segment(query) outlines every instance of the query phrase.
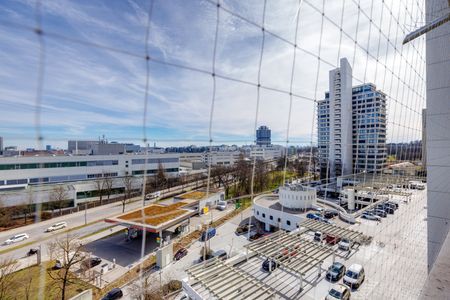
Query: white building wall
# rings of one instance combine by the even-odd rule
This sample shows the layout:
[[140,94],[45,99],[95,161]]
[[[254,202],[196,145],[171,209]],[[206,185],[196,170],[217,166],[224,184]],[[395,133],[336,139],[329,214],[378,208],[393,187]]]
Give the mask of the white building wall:
[[[277,228],[280,225],[283,230],[292,231],[298,228],[297,226],[306,219],[300,215],[295,215],[268,208],[258,204],[258,203],[254,202],[253,210],[253,214],[256,219],[266,224],[265,230],[270,231],[270,225]],[[286,222],[289,221],[290,225]],[[280,224],[278,221],[280,218]]]
[[288,208],[295,209],[306,209],[311,207],[316,204],[316,189],[309,189],[302,191],[292,189],[288,187],[280,187],[279,192],[279,200],[281,205]]
[[[427,94],[426,139],[427,151],[426,155],[428,183],[427,199],[428,203],[427,209],[428,233],[428,264],[430,270],[445,240],[450,228],[450,158],[449,154],[450,142],[450,21],[435,29],[426,34]],[[448,10],[448,0],[427,0],[426,5],[427,22],[434,20]],[[447,10],[442,9],[447,6]]]
[[[148,170],[157,170],[159,165],[158,161],[162,161],[163,168],[173,170],[167,175],[174,175],[178,174],[179,162],[179,154],[149,154],[148,156],[144,155],[107,155],[85,156],[45,156],[23,157],[4,157],[0,158],[0,188],[8,186],[8,180],[28,180],[25,184],[32,183],[30,179],[35,178],[67,177],[66,179],[62,178],[60,181],[55,178],[55,182],[72,181],[76,181],[93,178],[81,178],[80,175],[91,175],[109,173],[113,173],[120,177],[138,171],[143,171],[145,165]],[[20,166],[26,164],[42,164],[84,162],[107,162],[114,161],[115,164],[88,166],[35,168],[21,168]],[[132,160],[138,160],[141,159],[153,159],[153,163],[141,164],[134,164]],[[15,164],[17,169],[5,169],[5,166],[10,166]],[[165,158],[171,160],[170,162],[164,162]]]

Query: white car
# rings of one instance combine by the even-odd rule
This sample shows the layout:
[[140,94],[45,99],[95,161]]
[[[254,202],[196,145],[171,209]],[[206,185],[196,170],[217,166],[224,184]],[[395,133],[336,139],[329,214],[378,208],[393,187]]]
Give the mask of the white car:
[[343,279],[343,283],[353,289],[358,289],[365,279],[365,274],[364,269],[361,265],[357,264],[353,264],[348,268],[346,273]]
[[25,240],[29,238],[29,236],[25,233],[21,233],[23,234],[18,234],[13,236],[4,242],[5,245],[8,245]]
[[366,219],[371,220],[380,221],[381,219],[382,218],[372,213],[366,212],[364,212],[361,217]]
[[48,228],[47,229],[47,230],[45,231],[50,232],[57,230],[62,229],[66,227],[67,227],[67,223],[65,222],[60,222],[55,224],[54,224]]
[[348,251],[350,250],[350,241],[347,239],[343,238],[338,244],[338,248],[341,250]]
[[217,209],[222,211],[225,210],[226,210],[227,206],[227,202],[225,201],[219,201],[217,205]]
[[350,289],[346,286],[342,284],[335,284],[329,291],[329,292],[325,299],[328,300],[337,300],[335,299],[344,300],[349,300],[351,295]]

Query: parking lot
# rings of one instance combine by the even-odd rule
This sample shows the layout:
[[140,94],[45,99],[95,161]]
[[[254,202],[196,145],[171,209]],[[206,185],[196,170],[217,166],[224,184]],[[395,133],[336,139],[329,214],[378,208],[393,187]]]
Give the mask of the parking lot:
[[[326,271],[333,261],[339,262],[348,268],[353,264],[361,264],[365,270],[365,280],[358,289],[352,291],[351,299],[410,299],[417,298],[427,273],[426,258],[426,224],[425,219],[426,191],[409,190],[412,194],[410,202],[403,202],[401,195],[392,199],[400,204],[394,214],[390,214],[379,222],[358,218],[356,224],[352,225],[347,224],[346,228],[358,231],[373,238],[370,244],[357,244],[349,251],[337,250],[335,256],[324,259],[321,271],[315,268],[305,273],[302,279],[303,290],[300,290],[299,276],[294,274],[284,267],[280,267],[269,273],[263,270],[264,257],[256,256],[232,266],[249,275],[271,292],[275,291],[275,299],[323,299],[336,282],[331,282],[325,278]],[[313,240],[313,232],[309,231],[301,236],[311,241]],[[330,248],[337,249],[338,245],[334,245]],[[342,278],[337,282],[342,284]],[[284,242],[280,242],[282,246]]]

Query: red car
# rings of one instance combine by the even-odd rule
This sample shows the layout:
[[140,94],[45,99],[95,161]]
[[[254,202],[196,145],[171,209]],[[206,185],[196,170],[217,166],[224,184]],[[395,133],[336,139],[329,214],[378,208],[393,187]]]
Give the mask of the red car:
[[326,235],[325,239],[326,243],[331,244],[329,245],[334,245],[340,242],[341,239],[338,237],[337,237],[330,235]]

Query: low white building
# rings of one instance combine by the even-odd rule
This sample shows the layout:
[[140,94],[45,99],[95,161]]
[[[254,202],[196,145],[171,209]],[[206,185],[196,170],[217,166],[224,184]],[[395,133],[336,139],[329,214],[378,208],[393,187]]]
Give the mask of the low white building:
[[[146,174],[150,176],[155,175],[161,165],[167,176],[178,176],[180,164],[179,155],[175,153],[165,154],[152,154],[103,155],[75,156],[64,155],[58,156],[37,156],[25,157],[21,156],[11,157],[0,157],[0,195],[3,205],[8,206],[20,205],[29,202],[28,198],[31,191],[36,191],[33,203],[49,202],[48,191],[53,189],[49,185],[64,184],[67,188],[68,200],[73,200],[75,205],[80,202],[97,199],[94,180],[105,177],[113,178],[113,187],[121,195],[120,189],[124,187],[122,177],[132,175],[138,178]],[[135,178],[135,182],[140,181]]]
[[256,197],[253,203],[253,214],[256,219],[265,224],[265,230],[270,231],[275,228],[279,227],[284,230],[291,231],[297,229],[302,221],[305,220],[307,211],[315,207],[317,202],[316,197],[316,189],[296,184],[286,186],[280,187],[278,195],[274,194],[267,194]]
[[283,156],[284,152],[284,148],[281,146],[272,145],[270,146],[256,146],[251,148],[250,153],[250,158],[255,158],[258,160],[272,160],[277,159]]

